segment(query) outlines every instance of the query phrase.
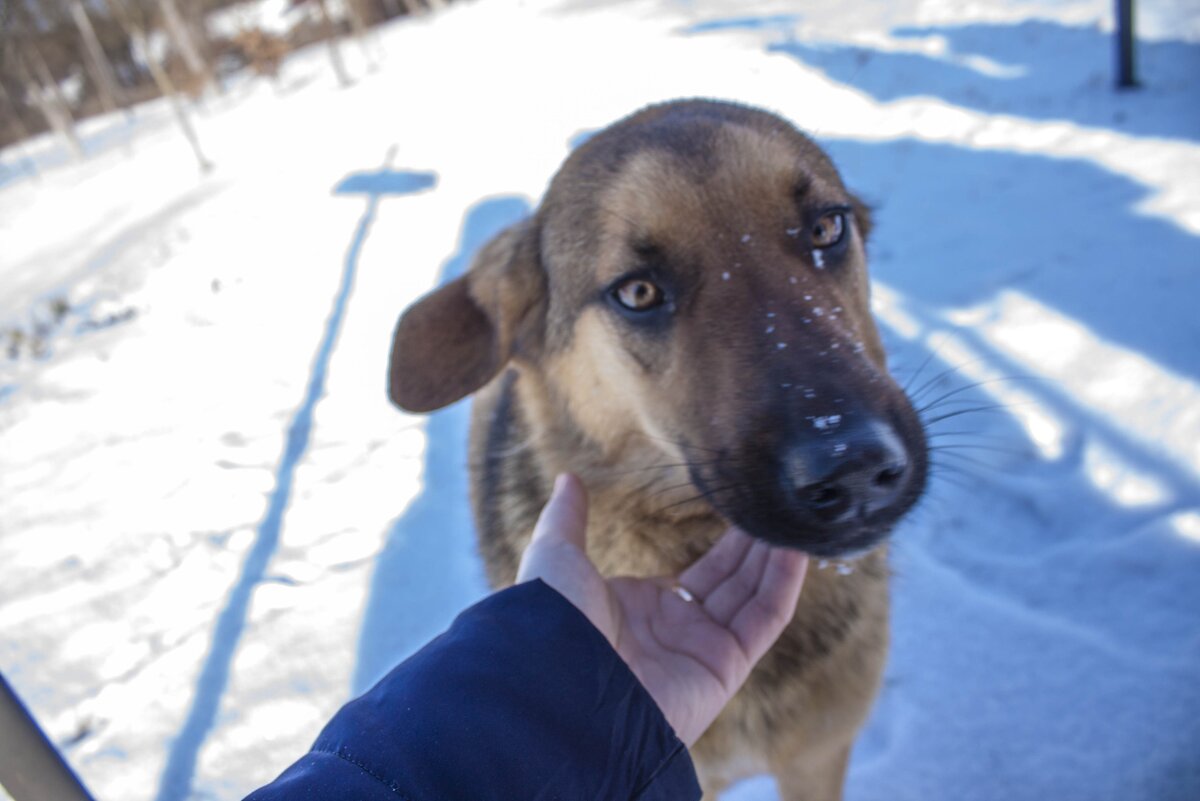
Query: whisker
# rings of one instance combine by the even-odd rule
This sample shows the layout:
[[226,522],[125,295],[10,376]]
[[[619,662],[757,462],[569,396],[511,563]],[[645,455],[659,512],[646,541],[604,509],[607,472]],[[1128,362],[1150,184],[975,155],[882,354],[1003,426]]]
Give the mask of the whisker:
[[636,433],[644,437],[653,441],[667,443],[685,449],[703,451],[715,454],[720,454],[721,450],[691,444],[663,437],[656,436],[643,431],[637,431]]
[[906,393],[915,381],[935,359],[940,358],[944,348],[951,337],[943,334],[934,344],[932,336],[927,343],[919,343],[915,342],[905,343],[910,350],[918,350],[923,349],[928,351],[921,363],[904,384],[904,389]]
[[944,420],[949,419],[970,413],[980,413],[990,411],[1004,410],[1012,407],[1010,404],[990,404],[992,405],[977,406],[951,412],[926,420],[922,422],[928,427]]
[[650,495],[652,499],[670,492],[677,490],[695,486],[693,482],[688,482],[674,485],[660,489]]
[[918,414],[927,411],[950,398],[961,393],[974,389],[996,383],[1026,380],[1041,380],[1036,377],[1015,375],[1013,376],[1005,376],[977,381],[954,389],[947,392],[917,409]]
[[[956,471],[947,471],[947,465],[939,465],[939,469],[931,470],[931,485],[936,487],[936,483],[943,482],[961,489],[971,489],[976,485],[968,483],[967,479],[974,479],[978,477],[965,472],[960,469]],[[933,493],[927,492],[927,497]]]
[[723,492],[743,488],[747,485],[739,484],[732,484],[719,487],[716,487],[701,491],[695,495],[664,507],[661,511],[666,511],[701,499],[706,500],[720,492]]
[[1009,441],[1009,437],[990,434],[982,431],[968,430],[951,430],[949,431],[935,431],[927,433],[927,439],[933,439],[953,437],[977,437],[982,440],[1005,441]]
[[950,443],[931,446],[929,452],[938,452],[942,453],[947,452],[953,453],[964,450],[975,451],[986,451],[1005,454],[1011,456],[1025,456],[1029,454],[1014,448],[1005,448],[998,446],[967,443]]
[[989,382],[983,381],[971,383],[948,391],[934,399],[916,408],[918,414],[930,410],[964,392],[979,388]]
[[[964,368],[986,362],[988,361],[988,356],[981,355],[974,358],[948,366],[943,370],[928,380],[917,389],[912,392],[910,396],[914,401],[919,399],[922,394],[929,389],[939,381],[951,373],[962,371]],[[985,379],[986,381],[995,379]]]
[[921,386],[909,393],[909,397],[915,401],[919,399],[921,395],[935,385],[941,380],[947,376],[958,371],[969,362],[961,365],[951,365],[936,374],[924,382]]
[[[910,511],[909,515],[927,514],[936,511],[940,513],[950,513],[959,508],[948,495],[945,486],[952,486],[956,488],[965,488],[965,480],[960,480],[954,484],[940,476],[936,476],[935,481]],[[930,507],[936,506],[936,510]]]
[[932,462],[942,469],[949,468],[964,471],[964,465],[969,465],[976,468],[985,469],[994,472],[1001,470],[1001,466],[974,458],[966,454],[954,453],[941,454],[945,457],[952,457],[958,461],[955,463],[951,463],[939,460]]
[[926,357],[921,363],[913,374],[909,378],[902,387],[902,391],[907,395],[911,385],[937,355],[937,348],[933,348],[929,352]]
[[626,468],[614,468],[592,471],[592,474],[604,477],[615,477],[660,470],[664,471],[690,467],[694,465],[699,466],[707,466],[707,464],[714,464],[717,462],[706,463],[702,462],[694,463],[680,462],[682,463],[665,463]]

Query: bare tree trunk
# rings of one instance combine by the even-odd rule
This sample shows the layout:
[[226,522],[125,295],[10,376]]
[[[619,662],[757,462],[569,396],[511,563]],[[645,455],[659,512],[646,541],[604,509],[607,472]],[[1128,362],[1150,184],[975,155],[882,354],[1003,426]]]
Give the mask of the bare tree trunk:
[[159,0],[167,30],[173,42],[180,53],[189,71],[203,78],[205,83],[213,83],[213,75],[192,36],[174,0]]
[[[84,154],[82,146],[75,132],[73,116],[57,82],[53,77],[40,52],[33,37],[29,35],[24,53],[18,51],[17,62],[24,75],[26,84],[36,99],[50,127],[59,134],[71,155],[77,160],[81,160]],[[34,76],[30,75],[29,65],[32,65]]]
[[[185,0],[180,9],[182,18],[191,40],[205,60],[209,71],[208,78],[211,84],[219,94],[224,94],[225,88],[217,64],[214,60],[214,50],[212,46],[210,33],[207,24],[207,13],[205,6],[210,4],[197,0]],[[179,3],[172,0],[178,8]]]
[[423,8],[418,0],[401,0],[405,10],[408,15],[413,16],[419,14],[424,10]]
[[143,53],[147,53],[147,65],[161,93],[168,99],[175,117],[192,149],[202,173],[208,172],[213,167],[202,152],[198,138],[173,83],[164,69],[149,53],[145,32],[139,28],[134,28],[130,33],[136,45]]
[[0,79],[0,100],[8,111],[7,115],[10,131],[14,138],[12,149],[18,153],[19,157],[27,163],[30,174],[36,179],[40,179],[35,162],[24,150],[24,144],[30,137],[29,132],[21,120],[17,112],[17,107],[4,85]]
[[112,112],[122,105],[121,92],[113,70],[102,49],[94,28],[81,0],[70,0],[71,13],[83,39],[88,55],[88,63],[92,77],[105,109]]
[[330,56],[334,71],[341,86],[346,87],[351,86],[351,81],[345,69],[338,43],[338,36],[335,24],[329,12],[326,0],[315,0],[325,27]]
[[373,71],[377,68],[377,64],[370,51],[368,44],[368,30],[362,15],[358,0],[343,0],[343,5],[348,15],[353,33],[367,63],[369,69]]
[[147,65],[160,92],[168,100],[175,118],[192,149],[201,171],[207,173],[213,166],[203,154],[197,137],[175,87],[169,76],[160,64],[151,55],[144,26],[145,18],[134,14],[124,0],[106,0],[110,12],[130,36],[136,48],[145,55]]
[[21,120],[17,111],[17,107],[2,81],[0,81],[0,100],[9,111],[9,114],[5,115],[8,121],[11,133],[14,135],[14,141],[19,142],[26,140],[30,137],[29,131]]

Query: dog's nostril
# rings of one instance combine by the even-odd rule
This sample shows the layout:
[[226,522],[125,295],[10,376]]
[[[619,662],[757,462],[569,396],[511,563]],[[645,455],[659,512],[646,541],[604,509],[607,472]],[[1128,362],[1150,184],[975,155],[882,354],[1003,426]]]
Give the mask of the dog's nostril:
[[831,508],[837,505],[842,499],[844,494],[842,490],[835,485],[824,484],[809,488],[807,495],[808,504],[816,510]]
[[804,488],[802,495],[805,504],[811,512],[821,519],[832,521],[840,517],[846,510],[850,502],[850,497],[845,488],[835,483],[822,482]]
[[905,469],[903,465],[889,465],[881,470],[875,475],[874,480],[875,485],[882,489],[890,489],[897,485],[903,477],[905,473]]

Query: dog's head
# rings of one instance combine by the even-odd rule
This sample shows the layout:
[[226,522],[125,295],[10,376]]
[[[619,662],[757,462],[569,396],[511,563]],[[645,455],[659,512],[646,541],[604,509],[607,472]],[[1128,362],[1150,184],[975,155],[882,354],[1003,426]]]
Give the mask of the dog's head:
[[757,537],[829,557],[867,549],[880,541],[924,489],[927,459],[923,430],[909,401],[885,370],[885,354],[869,309],[864,241],[870,224],[866,210],[846,189],[831,162],[815,143],[772,114],[725,103],[687,100],[646,109],[593,136],[573,153],[556,175],[536,215],[503,232],[483,249],[468,275],[424,297],[401,317],[393,346],[390,383],[391,398],[403,408],[420,412],[444,406],[480,388],[512,362],[544,384],[550,410],[617,468],[634,451],[656,453],[664,483],[688,483],[690,496]]

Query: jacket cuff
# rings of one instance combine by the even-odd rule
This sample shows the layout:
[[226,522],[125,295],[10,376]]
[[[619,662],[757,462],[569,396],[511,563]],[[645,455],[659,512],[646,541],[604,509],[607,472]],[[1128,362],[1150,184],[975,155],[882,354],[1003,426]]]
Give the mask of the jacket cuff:
[[[648,693],[602,635],[575,606],[539,579],[498,592],[460,614],[449,630],[392,671],[363,696],[347,704],[324,729],[309,756],[292,767],[275,784],[315,777],[352,772],[365,784],[356,798],[421,801],[457,798],[504,801],[515,799],[637,799],[641,801],[699,799],[700,791],[690,756]],[[251,799],[325,798],[317,795],[253,795]]]

